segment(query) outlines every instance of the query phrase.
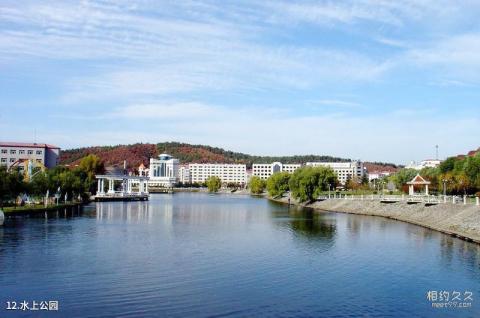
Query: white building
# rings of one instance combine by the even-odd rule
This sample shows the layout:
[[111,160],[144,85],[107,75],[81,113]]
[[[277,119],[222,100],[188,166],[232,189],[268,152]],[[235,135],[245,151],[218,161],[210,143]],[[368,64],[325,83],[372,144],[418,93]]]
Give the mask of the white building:
[[223,184],[230,183],[237,183],[245,186],[247,177],[246,172],[246,164],[223,164],[201,163],[194,163],[189,165],[189,169],[190,177],[192,183],[202,183],[206,181],[209,177],[214,176],[219,177]]
[[368,179],[370,183],[372,180],[376,180],[381,179],[383,178],[391,175],[391,172],[389,171],[375,171],[371,172],[368,172]]
[[416,161],[411,161],[410,164],[405,167],[405,168],[410,169],[421,170],[424,168],[433,168],[438,167],[441,163],[443,161],[436,159],[425,159],[427,160],[423,160],[419,163],[415,162]]
[[41,143],[29,143],[7,142],[0,142],[0,165],[8,166],[6,167],[9,168],[14,164],[18,164],[23,161],[32,160],[43,165],[48,168],[53,168],[59,163],[60,148],[52,145]]
[[181,165],[179,169],[178,180],[180,182],[184,184],[187,184],[191,183],[190,170],[188,165]]
[[258,177],[262,179],[266,179],[276,172],[285,172],[292,173],[297,169],[301,167],[301,164],[283,164],[280,162],[274,162],[270,164],[256,163],[255,162],[252,166],[252,175]]
[[365,176],[365,170],[362,161],[353,161],[351,162],[307,162],[306,165],[309,166],[323,166],[332,168],[335,173],[336,173],[338,181],[342,184],[345,184],[348,179],[356,178],[360,180]]
[[148,176],[149,174],[149,169],[145,167],[143,163],[142,162],[138,168],[138,175],[141,176]]
[[158,159],[150,158],[150,164],[148,172],[149,179],[148,184],[149,186],[172,187],[177,182],[179,166],[179,160],[174,158],[167,154],[161,154]]

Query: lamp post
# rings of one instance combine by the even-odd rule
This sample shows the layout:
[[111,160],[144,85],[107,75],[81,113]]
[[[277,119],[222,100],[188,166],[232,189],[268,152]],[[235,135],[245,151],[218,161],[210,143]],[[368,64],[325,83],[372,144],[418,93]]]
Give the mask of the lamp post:
[[447,179],[442,179],[443,187],[443,195],[446,196],[446,185],[448,181]]

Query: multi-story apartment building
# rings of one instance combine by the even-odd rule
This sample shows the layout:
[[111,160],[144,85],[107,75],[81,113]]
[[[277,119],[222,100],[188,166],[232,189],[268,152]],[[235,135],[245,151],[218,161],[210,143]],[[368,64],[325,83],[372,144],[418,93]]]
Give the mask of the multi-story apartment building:
[[167,154],[160,154],[158,159],[154,158],[150,158],[150,165],[148,170],[148,174],[149,178],[148,185],[150,186],[173,187],[176,182],[177,182],[179,166],[179,160]]
[[352,179],[356,178],[360,180],[365,176],[365,170],[362,161],[353,161],[351,162],[307,162],[306,165],[309,166],[324,166],[332,168],[336,174],[338,180],[341,184],[345,184],[348,179]]
[[30,143],[8,142],[0,142],[0,165],[4,165],[10,168],[14,164],[28,160],[32,160],[43,165],[48,168],[53,168],[59,163],[60,147],[42,143]]
[[219,177],[224,184],[229,183],[237,183],[245,186],[247,179],[246,168],[246,164],[223,164],[201,163],[194,163],[189,165],[190,178],[192,183],[202,183],[206,181],[210,176],[215,176]]
[[178,180],[180,182],[184,184],[187,184],[191,183],[190,170],[188,165],[181,165],[179,169]]
[[301,164],[283,164],[280,162],[273,162],[275,163],[268,164],[258,163],[260,164],[255,163],[253,164],[252,169],[252,176],[256,176],[262,179],[266,179],[276,172],[285,172],[292,173],[297,169],[301,167]]

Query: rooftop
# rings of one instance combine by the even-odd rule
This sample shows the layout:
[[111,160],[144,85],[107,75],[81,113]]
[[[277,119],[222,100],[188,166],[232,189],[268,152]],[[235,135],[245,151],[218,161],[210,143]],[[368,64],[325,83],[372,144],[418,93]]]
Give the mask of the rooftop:
[[33,143],[13,142],[0,142],[0,146],[3,147],[21,147],[40,148],[44,148],[59,149],[61,148],[53,145],[42,143]]

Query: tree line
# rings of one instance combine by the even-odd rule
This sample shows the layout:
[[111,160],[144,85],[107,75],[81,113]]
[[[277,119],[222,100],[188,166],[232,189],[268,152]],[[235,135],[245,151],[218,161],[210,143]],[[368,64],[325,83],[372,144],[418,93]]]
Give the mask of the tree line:
[[62,198],[66,197],[72,199],[80,197],[80,201],[88,199],[89,193],[95,192],[96,188],[95,174],[104,172],[104,164],[96,155],[88,155],[81,160],[78,166],[72,169],[61,165],[44,171],[39,168],[33,169],[31,176],[27,177],[24,172],[17,168],[8,170],[5,166],[0,166],[0,206],[6,204],[10,205],[14,204],[19,196],[24,194],[32,198],[43,199],[48,192],[50,197],[56,194]]
[[445,194],[466,195],[473,194],[480,195],[480,152],[475,155],[463,157],[451,157],[442,162],[438,167],[432,168],[425,168],[419,171],[412,169],[402,169],[388,179],[393,182],[397,187],[405,192],[409,191],[405,184],[416,176],[417,172],[426,179],[431,182],[430,189],[433,193],[443,194],[445,190]]
[[330,189],[334,189],[338,184],[337,176],[332,168],[320,166],[318,167],[305,166],[296,170],[291,174],[287,172],[278,172],[271,175],[266,181],[256,176],[252,177],[249,184],[250,192],[253,194],[261,194],[266,190],[271,197],[278,197],[289,191],[294,198],[301,202],[310,202],[315,200],[321,193]]

